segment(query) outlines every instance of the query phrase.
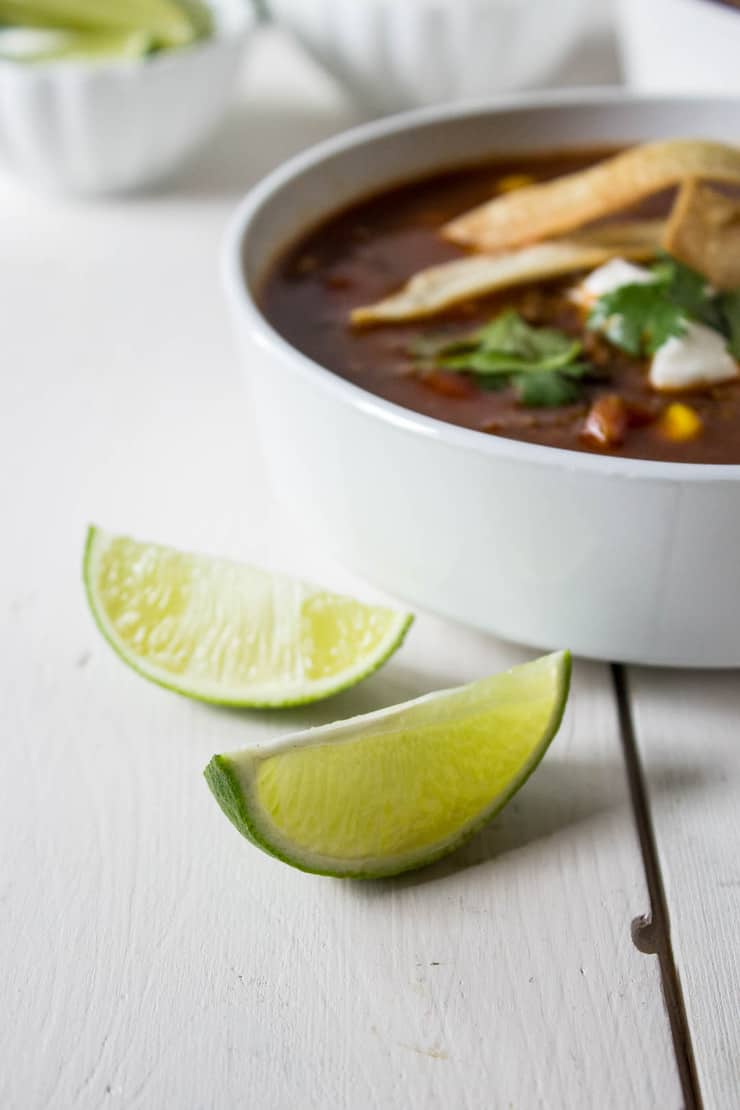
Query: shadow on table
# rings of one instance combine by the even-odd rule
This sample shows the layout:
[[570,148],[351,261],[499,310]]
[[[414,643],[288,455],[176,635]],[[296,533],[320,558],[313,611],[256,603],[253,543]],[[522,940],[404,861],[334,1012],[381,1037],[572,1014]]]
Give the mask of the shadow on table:
[[[378,897],[399,890],[445,879],[468,869],[490,863],[508,854],[530,848],[555,836],[566,835],[579,825],[579,836],[589,827],[595,835],[600,821],[620,813],[621,820],[633,822],[632,808],[622,786],[625,771],[622,762],[614,763],[611,768],[602,761],[579,759],[558,760],[551,758],[543,763],[523,789],[502,812],[461,848],[437,863],[394,879],[356,885],[361,896]],[[651,778],[654,773],[664,791],[700,789],[707,784],[707,771],[701,767],[674,766],[656,767],[651,764]]]

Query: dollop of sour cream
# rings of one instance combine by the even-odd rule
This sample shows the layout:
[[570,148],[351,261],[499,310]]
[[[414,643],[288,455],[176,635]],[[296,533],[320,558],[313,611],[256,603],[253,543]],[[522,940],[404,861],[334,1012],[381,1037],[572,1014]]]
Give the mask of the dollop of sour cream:
[[656,390],[680,390],[721,383],[739,377],[740,371],[737,362],[728,351],[724,337],[716,331],[701,324],[689,322],[683,335],[671,337],[659,347],[653,358],[649,374],[649,382]]
[[590,308],[598,298],[629,284],[647,284],[655,279],[649,270],[621,258],[614,258],[591,272],[574,290],[573,299]]
[[[671,337],[659,347],[652,359],[648,378],[652,387],[659,391],[692,389],[724,382],[740,377],[740,367],[727,349],[725,338],[718,332],[701,324],[689,322],[683,335]],[[616,258],[594,270],[573,290],[572,299],[584,307],[590,308],[598,298],[629,284],[646,284],[655,279],[649,270],[620,258]]]

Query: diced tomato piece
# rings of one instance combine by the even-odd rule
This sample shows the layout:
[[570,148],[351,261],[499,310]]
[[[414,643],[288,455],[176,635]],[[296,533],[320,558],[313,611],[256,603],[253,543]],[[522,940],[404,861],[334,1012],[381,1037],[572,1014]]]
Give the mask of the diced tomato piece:
[[455,398],[466,398],[474,395],[474,387],[468,379],[459,373],[438,370],[425,373],[422,378],[423,383],[431,389],[444,396]]
[[595,446],[606,449],[617,447],[623,444],[629,424],[629,412],[623,398],[617,394],[608,394],[600,397],[594,402],[586,417],[580,436]]

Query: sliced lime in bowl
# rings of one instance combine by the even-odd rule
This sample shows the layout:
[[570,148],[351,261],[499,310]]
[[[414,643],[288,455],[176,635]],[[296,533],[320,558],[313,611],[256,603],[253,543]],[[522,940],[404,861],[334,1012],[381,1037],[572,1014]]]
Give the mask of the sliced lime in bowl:
[[107,533],[93,526],[88,533],[84,558],[83,575],[90,607],[100,630],[122,659],[142,675],[183,695],[224,705],[260,707],[281,707],[317,701],[352,686],[381,666],[400,646],[413,619],[411,613],[367,604],[294,578],[236,562],[186,552]]
[[87,61],[115,59],[128,60],[143,58],[153,49],[154,41],[148,32],[84,31],[69,31],[38,28],[0,28],[0,59],[30,63],[40,63],[65,60],[82,60]]
[[375,878],[390,876],[431,863],[459,846],[507,803],[537,766],[559,728],[568,695],[571,665],[569,652],[560,652],[457,689],[438,692],[388,709],[284,737],[274,743],[212,758],[204,776],[226,816],[247,839],[268,853],[301,870],[338,877]]
[[157,48],[168,49],[186,45],[209,33],[212,23],[207,6],[196,0],[0,0],[0,25],[12,27],[54,29],[98,35],[120,35],[124,37],[130,34],[146,33]]

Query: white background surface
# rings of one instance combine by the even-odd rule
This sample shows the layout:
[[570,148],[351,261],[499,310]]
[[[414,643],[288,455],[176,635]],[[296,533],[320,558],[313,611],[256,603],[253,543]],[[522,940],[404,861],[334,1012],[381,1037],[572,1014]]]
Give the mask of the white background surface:
[[[632,920],[652,910],[610,669],[579,662],[565,727],[539,772],[491,828],[451,860],[392,884],[343,883],[295,873],[249,847],[223,819],[200,775],[210,756],[260,736],[369,709],[510,665],[528,653],[421,615],[405,648],[381,674],[328,704],[273,716],[221,711],[189,702],[143,682],[123,667],[98,637],[86,610],[78,572],[87,521],[141,536],[289,568],[362,593],[364,588],[303,543],[277,514],[257,455],[217,278],[217,249],[225,222],[240,192],[286,155],[352,121],[353,109],[280,38],[268,33],[255,48],[240,104],[201,162],[168,191],[87,206],[38,197],[12,181],[0,181],[2,620],[0,627],[2,758],[0,790],[0,1103],[3,1108],[353,1108],[667,1108],[691,1105],[691,1084],[682,1083],[656,956],[640,953],[631,941]],[[632,676],[637,742],[643,759],[668,909],[673,955],[685,996],[688,1029],[706,1107],[735,1107],[739,1101],[737,795],[740,778],[737,677],[640,673]],[[571,60],[569,79],[617,76],[609,42]]]

